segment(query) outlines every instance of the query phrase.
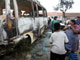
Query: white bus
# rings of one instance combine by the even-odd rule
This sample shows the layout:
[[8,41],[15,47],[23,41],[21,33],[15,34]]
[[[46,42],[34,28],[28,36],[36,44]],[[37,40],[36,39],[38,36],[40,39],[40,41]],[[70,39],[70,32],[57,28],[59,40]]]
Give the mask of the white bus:
[[44,32],[45,26],[47,26],[47,21],[48,23],[47,16],[47,12],[45,8],[37,1],[33,0],[0,0],[0,45],[7,45],[11,42],[15,42],[13,43],[15,44],[24,39],[26,39],[27,43],[25,44],[30,44],[34,42],[38,37],[39,36]]

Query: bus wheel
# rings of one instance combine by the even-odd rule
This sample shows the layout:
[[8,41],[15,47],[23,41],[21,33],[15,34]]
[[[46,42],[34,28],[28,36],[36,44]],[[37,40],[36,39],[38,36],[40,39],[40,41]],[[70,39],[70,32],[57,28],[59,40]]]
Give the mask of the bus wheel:
[[24,39],[22,39],[17,45],[16,43],[14,50],[18,52],[20,51],[21,52],[25,51],[24,52],[28,50],[29,50],[29,49],[31,45],[31,40],[29,36],[28,38]]
[[28,35],[27,34],[28,38],[23,40],[27,41],[26,42],[26,44],[29,48],[31,45],[31,37]]

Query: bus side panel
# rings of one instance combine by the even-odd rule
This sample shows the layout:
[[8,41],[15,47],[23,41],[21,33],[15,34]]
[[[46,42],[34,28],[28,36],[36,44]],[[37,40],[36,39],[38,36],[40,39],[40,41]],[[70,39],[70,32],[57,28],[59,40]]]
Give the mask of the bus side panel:
[[18,19],[18,24],[19,32],[22,33],[25,31],[29,30],[33,28],[33,19],[31,18],[22,18],[24,17]]
[[46,17],[44,17],[44,25],[48,25],[48,18]]
[[37,17],[39,18],[35,18],[35,24],[34,29],[36,30],[43,27],[44,26],[43,22],[43,20],[44,22],[43,17]]
[[34,27],[34,31],[36,31],[39,36],[44,32],[45,25],[46,27],[47,25],[47,21],[48,23],[47,18],[48,17],[37,17],[36,19],[35,17]]

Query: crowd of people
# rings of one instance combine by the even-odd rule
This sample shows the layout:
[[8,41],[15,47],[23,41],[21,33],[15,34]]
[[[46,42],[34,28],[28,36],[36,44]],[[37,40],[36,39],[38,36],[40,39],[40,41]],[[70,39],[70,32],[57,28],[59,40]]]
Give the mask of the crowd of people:
[[48,22],[48,26],[52,31],[52,33],[50,38],[50,42],[52,45],[50,55],[50,60],[65,60],[65,57],[68,56],[69,60],[78,60],[78,56],[76,52],[78,51],[79,47],[79,41],[80,27],[80,17],[78,16],[77,15],[77,19],[72,19],[66,24],[65,25],[61,30],[61,25],[59,21],[56,19],[59,17],[56,16],[53,18],[54,17],[50,18],[50,16]]

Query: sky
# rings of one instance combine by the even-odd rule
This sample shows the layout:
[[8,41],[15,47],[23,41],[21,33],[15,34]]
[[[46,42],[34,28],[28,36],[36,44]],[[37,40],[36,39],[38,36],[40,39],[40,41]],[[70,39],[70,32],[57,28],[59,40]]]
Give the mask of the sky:
[[[57,4],[58,4],[59,0],[37,0],[40,1],[41,4],[46,8],[48,12],[58,12],[54,10],[54,6],[55,8]],[[73,0],[74,2],[73,7],[71,9],[67,10],[67,12],[72,13],[72,12],[75,13],[80,13],[80,0]]]

